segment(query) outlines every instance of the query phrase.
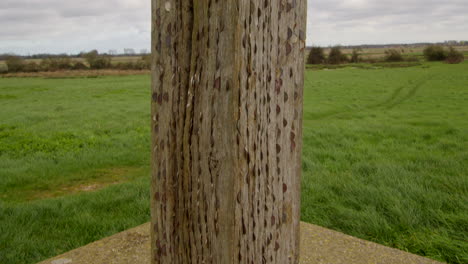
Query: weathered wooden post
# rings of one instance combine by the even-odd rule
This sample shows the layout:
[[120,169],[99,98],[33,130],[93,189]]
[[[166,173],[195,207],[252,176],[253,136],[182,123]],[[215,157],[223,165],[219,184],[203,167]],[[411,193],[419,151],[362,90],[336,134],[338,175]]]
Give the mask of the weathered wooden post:
[[152,50],[153,54],[152,89],[152,263],[175,264],[298,263],[299,242],[302,106],[306,13],[306,0],[193,0],[152,0]]

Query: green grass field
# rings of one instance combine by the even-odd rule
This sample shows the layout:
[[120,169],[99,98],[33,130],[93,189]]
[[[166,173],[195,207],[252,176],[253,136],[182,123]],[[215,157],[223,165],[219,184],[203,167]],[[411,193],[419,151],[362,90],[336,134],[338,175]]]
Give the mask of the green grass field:
[[[348,234],[451,263],[468,263],[468,62],[458,65],[435,63],[405,68],[352,68],[307,71],[305,88],[302,205],[302,220],[344,232]],[[150,76],[128,76],[70,79],[8,78],[0,79],[0,264],[34,263],[142,223],[149,221],[149,157],[150,153],[149,124]]]

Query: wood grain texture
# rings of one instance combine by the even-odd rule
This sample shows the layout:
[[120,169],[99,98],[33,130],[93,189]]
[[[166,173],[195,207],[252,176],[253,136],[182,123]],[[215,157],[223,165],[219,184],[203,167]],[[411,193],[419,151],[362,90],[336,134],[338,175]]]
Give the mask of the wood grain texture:
[[302,105],[306,12],[306,0],[238,1],[203,0],[176,0],[160,1],[152,0],[152,46],[153,58],[152,83],[152,263],[200,263],[298,263],[299,243],[300,187],[302,132]]

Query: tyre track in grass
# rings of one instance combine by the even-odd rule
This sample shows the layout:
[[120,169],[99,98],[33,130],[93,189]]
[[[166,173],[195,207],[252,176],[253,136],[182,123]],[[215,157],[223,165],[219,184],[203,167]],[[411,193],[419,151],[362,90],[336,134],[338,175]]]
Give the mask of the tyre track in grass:
[[426,74],[426,75],[416,81],[416,82],[411,88],[407,95],[397,100],[395,99],[386,104],[386,108],[388,109],[392,109],[397,106],[401,104],[415,96],[419,89],[425,84],[431,80],[435,76],[433,75]]
[[[434,75],[429,74],[425,74],[419,78],[408,86],[408,84],[402,85],[395,89],[390,96],[385,100],[379,103],[369,105],[350,109],[340,109],[328,111],[320,113],[307,113],[303,119],[313,121],[316,120],[321,120],[326,118],[330,118],[337,117],[344,114],[355,114],[363,111],[375,109],[382,108],[390,110],[414,97],[420,88],[434,77]],[[409,90],[406,94],[404,93]]]

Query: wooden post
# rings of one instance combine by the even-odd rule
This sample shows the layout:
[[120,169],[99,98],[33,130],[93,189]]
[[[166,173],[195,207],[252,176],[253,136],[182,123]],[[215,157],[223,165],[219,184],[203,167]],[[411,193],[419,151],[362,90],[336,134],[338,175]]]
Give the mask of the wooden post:
[[175,264],[298,263],[299,243],[302,106],[307,0],[152,0],[152,51],[153,55],[152,84],[152,263]]

